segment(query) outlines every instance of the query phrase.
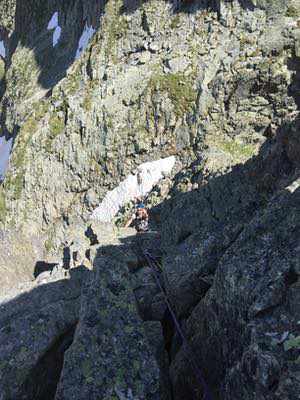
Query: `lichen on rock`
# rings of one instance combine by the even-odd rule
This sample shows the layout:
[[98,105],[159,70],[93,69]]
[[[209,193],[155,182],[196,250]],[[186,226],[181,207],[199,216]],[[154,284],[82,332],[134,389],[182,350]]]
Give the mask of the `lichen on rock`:
[[[147,2],[82,0],[54,1],[0,0],[0,39],[5,49],[5,57],[0,57],[0,135],[12,143],[9,166],[0,188],[0,226],[5,229],[2,234],[1,284],[6,291],[0,299],[0,346],[4,361],[0,363],[0,400],[42,398],[47,391],[49,399],[86,398],[177,400],[203,397],[203,389],[196,379],[185,348],[179,339],[141,250],[158,251],[161,281],[215,399],[298,399],[299,281],[299,87],[299,1],[234,0],[209,2],[152,0]],[[135,236],[133,231],[120,228],[134,209],[133,199],[141,194],[150,214],[150,234]]]

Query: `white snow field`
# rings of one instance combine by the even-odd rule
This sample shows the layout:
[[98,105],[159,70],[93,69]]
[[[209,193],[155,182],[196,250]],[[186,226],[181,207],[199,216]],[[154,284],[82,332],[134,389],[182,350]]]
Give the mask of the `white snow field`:
[[94,34],[95,33],[95,29],[91,26],[89,26],[86,24],[82,34],[79,40],[78,46],[75,58],[78,59],[83,51],[86,49],[90,40]]
[[94,211],[92,214],[92,218],[101,222],[110,222],[120,209],[127,203],[137,197],[145,197],[157,183],[166,175],[170,174],[174,166],[176,159],[174,155],[166,158],[144,163],[139,166],[136,175],[131,174],[114,189],[108,192],[99,206]]
[[53,30],[53,47],[55,47],[58,43],[61,36],[62,29],[61,28],[59,25],[58,20],[58,12],[56,11],[52,16],[48,24],[47,29],[49,30]]
[[3,41],[0,41],[0,57],[1,55],[4,59],[6,56],[6,52],[5,48],[4,43]]
[[6,140],[4,136],[3,136],[1,137],[0,138],[0,179],[1,181],[4,177],[8,166],[13,140],[12,138],[7,141]]

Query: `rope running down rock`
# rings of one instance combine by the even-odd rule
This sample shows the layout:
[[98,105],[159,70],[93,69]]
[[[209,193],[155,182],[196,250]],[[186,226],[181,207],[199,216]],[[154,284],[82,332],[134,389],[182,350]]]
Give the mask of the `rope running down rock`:
[[163,296],[165,302],[172,318],[175,328],[178,334],[182,341],[183,345],[190,357],[190,361],[196,377],[200,384],[203,389],[204,395],[203,400],[213,400],[210,390],[207,384],[204,379],[202,372],[194,358],[194,354],[192,349],[187,340],[183,332],[180,324],[174,312],[165,290],[163,288],[160,282],[159,276],[160,270],[159,266],[157,265],[157,261],[151,255],[148,251],[143,251],[143,254],[147,262],[149,267],[151,270],[155,280]]

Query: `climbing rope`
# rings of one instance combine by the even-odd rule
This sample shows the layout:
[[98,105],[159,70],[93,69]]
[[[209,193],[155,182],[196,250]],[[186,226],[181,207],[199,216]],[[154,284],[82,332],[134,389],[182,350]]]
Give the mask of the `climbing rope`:
[[168,310],[171,316],[176,330],[182,342],[183,346],[189,355],[191,364],[194,371],[196,377],[200,384],[203,389],[204,396],[203,400],[213,400],[211,395],[210,390],[203,377],[202,372],[194,358],[194,354],[192,349],[187,340],[184,334],[180,324],[176,316],[170,301],[165,290],[162,286],[160,281],[159,276],[161,269],[154,257],[147,251],[142,250],[145,258],[156,282],[156,283],[162,294]]

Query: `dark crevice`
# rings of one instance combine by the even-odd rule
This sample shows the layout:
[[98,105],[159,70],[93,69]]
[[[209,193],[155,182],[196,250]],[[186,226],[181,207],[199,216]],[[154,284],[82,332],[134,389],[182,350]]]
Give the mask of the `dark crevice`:
[[144,12],[143,11],[142,18],[142,26],[144,31],[149,35],[151,34],[147,19],[146,13]]
[[88,248],[85,252],[85,256],[87,260],[91,261],[91,250],[89,249]]
[[51,89],[53,88],[49,89],[46,93],[44,97],[47,99],[52,97],[53,89]]
[[48,263],[44,261],[39,261],[35,263],[34,276],[36,279],[41,273],[49,271],[50,272],[59,264],[55,263]]
[[279,379],[275,379],[269,386],[269,388],[268,386],[269,391],[274,391],[274,393],[277,389],[279,385]]
[[98,238],[96,233],[93,230],[91,226],[88,226],[88,227],[85,232],[85,236],[90,240],[90,245],[93,246],[99,244]]
[[205,297],[207,293],[211,287],[213,283],[214,278],[214,274],[211,275],[203,276],[195,278],[196,283],[197,281],[197,286],[196,286],[191,289],[195,294],[195,300],[191,303],[189,307],[180,314],[180,318],[184,320],[188,320],[191,316],[194,310]]
[[298,282],[299,276],[295,271],[291,270],[286,274],[285,279],[285,284],[288,286],[290,286]]
[[270,315],[271,312],[277,308],[280,304],[275,304],[277,305],[272,305],[268,307],[267,307],[264,309],[259,311],[255,314],[255,318],[264,318],[266,316]]
[[177,245],[181,244],[182,243],[189,237],[192,235],[192,232],[188,231],[185,231],[181,232],[181,233],[177,241]]
[[63,249],[63,268],[68,270],[69,268],[70,270],[71,259],[71,255],[70,246],[66,245]]
[[85,129],[85,128],[82,124],[81,122],[79,128],[80,139],[81,145],[84,146]]
[[[172,342],[175,335],[175,329],[173,321],[169,311],[167,310],[165,313],[163,320],[161,322],[164,341],[164,347],[166,352],[168,356],[168,362],[170,366],[172,358],[172,356],[171,358],[172,346]],[[172,400],[175,398],[172,384],[169,381],[169,387],[171,399]]]
[[65,109],[64,118],[64,124],[66,128],[68,121],[68,106],[65,102],[64,104],[64,111]]
[[141,258],[139,258],[136,260],[128,261],[127,264],[128,269],[130,273],[134,273],[143,268],[147,267],[148,265],[146,260]]
[[88,76],[91,81],[93,80],[93,71],[92,64],[91,60],[93,47],[91,46],[89,50],[89,56],[87,62],[86,68],[86,72]]
[[161,321],[165,346],[165,349],[167,353],[169,358],[169,362],[171,362],[171,356],[172,340],[175,334],[175,329],[173,321],[169,311],[167,310],[165,313],[163,320]]
[[299,90],[300,82],[300,61],[299,57],[294,56],[289,59],[287,65],[289,70],[294,72],[293,80],[289,88],[289,90],[288,94],[293,97],[297,105],[299,111],[300,109],[300,94]]
[[69,348],[72,343],[77,323],[76,323],[71,326],[60,336],[57,339],[40,359],[31,371],[21,390],[22,395],[18,398],[25,400],[54,400],[57,388],[60,378],[63,366],[65,352]]

